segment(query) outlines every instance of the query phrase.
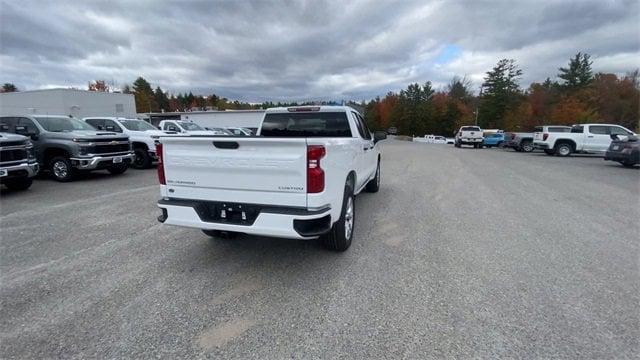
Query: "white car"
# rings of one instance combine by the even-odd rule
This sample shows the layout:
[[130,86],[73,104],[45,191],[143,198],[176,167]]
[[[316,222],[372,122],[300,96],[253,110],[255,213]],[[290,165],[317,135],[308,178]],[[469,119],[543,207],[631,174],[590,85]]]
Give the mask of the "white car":
[[238,127],[227,127],[224,129],[228,131],[231,133],[235,136],[251,136],[253,135],[251,131],[249,129]]
[[325,246],[336,251],[345,251],[351,244],[355,222],[355,196],[362,191],[377,192],[380,185],[380,150],[378,142],[387,137],[385,132],[371,133],[361,115],[355,110],[346,106],[295,106],[297,107],[267,109],[256,137],[162,136],[157,148],[162,160],[158,168],[161,200],[157,203],[163,213],[158,219],[166,224],[202,229],[209,236],[232,233],[243,233],[266,236],[300,239],[321,238]]
[[413,140],[415,142],[429,143],[442,144],[446,144],[447,142],[446,138],[442,136],[430,135],[426,135],[423,137],[414,137]]
[[619,125],[611,124],[578,124],[571,127],[570,132],[558,131],[551,131],[548,129],[544,132],[537,131],[534,135],[534,146],[545,151],[549,155],[568,156],[573,153],[585,153],[600,154],[604,155],[611,143],[611,135],[626,136],[635,135],[633,132]]
[[191,121],[179,120],[162,120],[159,124],[160,129],[166,133],[173,134],[181,134],[204,135],[212,135],[211,131],[207,130],[195,123]]
[[480,127],[476,126],[462,126],[456,134],[455,137],[455,146],[460,147],[463,145],[472,145],[476,148],[481,148],[484,146],[482,145],[484,138],[483,131]]
[[155,149],[155,140],[160,135],[165,134],[149,123],[143,120],[129,118],[107,117],[87,117],[82,120],[99,130],[110,131],[127,135],[131,141],[135,156],[131,166],[140,169],[149,168],[158,160]]

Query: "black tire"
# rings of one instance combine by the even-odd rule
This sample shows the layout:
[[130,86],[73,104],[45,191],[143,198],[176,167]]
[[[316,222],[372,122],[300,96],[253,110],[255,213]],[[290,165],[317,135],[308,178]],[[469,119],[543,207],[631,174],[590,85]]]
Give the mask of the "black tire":
[[123,173],[128,169],[128,165],[124,163],[120,163],[122,164],[115,164],[106,169],[109,170],[107,171],[113,175],[119,175]]
[[478,148],[481,149],[485,146],[482,144],[478,144]]
[[620,163],[622,166],[630,168],[636,166],[634,165],[638,164],[632,161],[621,161]]
[[22,191],[28,189],[32,184],[34,179],[26,177],[21,177],[23,178],[15,178],[9,179],[4,182],[4,185],[9,189],[15,191]]
[[497,143],[497,147],[500,148],[504,148],[504,145],[502,141],[501,141]]
[[456,142],[455,141],[454,145],[456,148],[460,148],[461,147],[460,143]]
[[51,159],[49,163],[49,169],[52,176],[54,180],[61,182],[68,182],[72,181],[75,175],[75,170],[72,165],[70,160],[66,157],[62,156],[56,156]]
[[555,150],[551,149],[544,149],[545,154],[552,156],[555,155]]
[[221,231],[217,230],[207,230],[203,229],[202,231],[205,235],[216,238],[231,239],[237,237],[238,233],[234,232]]
[[523,141],[520,146],[521,150],[524,152],[532,152],[534,149],[533,143],[530,141]]
[[[330,231],[321,238],[322,243],[324,247],[330,250],[340,252],[347,250],[350,246],[352,241],[355,222],[355,199],[352,180],[345,184],[342,206],[341,215],[339,219],[335,222]],[[347,213],[349,205],[351,207],[350,212],[350,217]],[[347,228],[350,222],[351,228],[349,232]]]
[[563,157],[569,156],[573,151],[573,147],[571,144],[564,142],[566,143],[560,143],[555,145],[554,149],[554,153],[558,156]]
[[140,148],[135,148],[134,151],[135,157],[131,166],[136,169],[146,169],[151,167],[152,161],[151,157],[149,155],[147,150],[143,148],[139,147]]
[[374,193],[378,192],[380,187],[380,176],[381,178],[380,169],[380,162],[379,160],[377,166],[376,170],[376,174],[375,177],[368,182],[365,189],[367,192]]

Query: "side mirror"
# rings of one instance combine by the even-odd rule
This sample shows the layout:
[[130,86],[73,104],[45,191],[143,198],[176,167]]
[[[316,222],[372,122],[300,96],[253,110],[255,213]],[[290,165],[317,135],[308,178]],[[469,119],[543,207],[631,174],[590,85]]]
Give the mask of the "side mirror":
[[36,132],[32,130],[31,131],[25,126],[15,126],[15,133],[21,135],[29,137],[33,139],[33,140],[37,140],[38,137]]
[[383,131],[375,131],[374,134],[374,143],[376,143],[387,138],[387,133]]
[[611,141],[612,140],[617,140],[619,139],[617,134],[610,134]]

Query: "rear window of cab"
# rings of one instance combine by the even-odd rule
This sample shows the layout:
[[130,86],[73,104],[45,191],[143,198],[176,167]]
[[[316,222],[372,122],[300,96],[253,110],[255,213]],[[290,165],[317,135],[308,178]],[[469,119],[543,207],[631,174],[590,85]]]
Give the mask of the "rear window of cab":
[[349,122],[345,112],[291,112],[287,113],[266,113],[262,126],[260,135],[267,137],[352,137]]

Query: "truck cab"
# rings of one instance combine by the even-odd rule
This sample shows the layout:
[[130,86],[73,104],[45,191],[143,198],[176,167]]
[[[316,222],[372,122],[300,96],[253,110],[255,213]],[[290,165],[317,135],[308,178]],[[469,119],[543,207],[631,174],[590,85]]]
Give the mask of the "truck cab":
[[160,129],[165,133],[174,134],[178,133],[181,134],[204,135],[211,135],[211,132],[191,121],[179,120],[162,120],[159,124]]

